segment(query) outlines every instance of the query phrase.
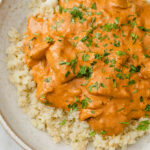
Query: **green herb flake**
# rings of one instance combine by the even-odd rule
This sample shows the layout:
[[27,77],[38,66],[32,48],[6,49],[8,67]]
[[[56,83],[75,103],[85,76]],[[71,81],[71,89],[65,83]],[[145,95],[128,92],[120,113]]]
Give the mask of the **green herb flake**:
[[84,42],[89,38],[86,36],[82,38],[81,41],[82,42]]
[[121,36],[124,37],[125,37],[124,31],[121,31]]
[[130,80],[128,83],[128,85],[132,85],[135,84],[135,80]]
[[109,59],[107,58],[109,57],[105,58],[104,62],[105,64],[109,64]]
[[100,60],[101,60],[103,56],[101,56],[101,55],[97,53],[93,56],[95,56],[95,59]]
[[74,6],[72,9],[71,11],[70,9],[70,13],[72,16],[72,20],[74,23],[75,18],[79,18],[81,21],[83,19],[83,15],[81,11],[79,10],[80,9]]
[[149,120],[144,120],[146,121],[141,121],[138,125],[136,129],[139,130],[145,131],[148,130],[150,122],[149,124]]
[[117,111],[120,112],[125,109],[123,108],[122,108]]
[[92,9],[96,10],[97,8],[96,3],[93,3],[91,7]]
[[65,75],[65,77],[68,77],[70,73],[70,71],[67,71]]
[[135,59],[137,58],[137,56],[133,54],[132,53],[132,58]]
[[131,33],[131,37],[133,41],[133,44],[135,44],[138,37],[135,33]]
[[44,104],[47,106],[49,106],[53,104],[49,102],[50,101],[44,100]]
[[90,56],[87,54],[83,54],[82,59],[84,61],[88,61]]
[[66,120],[63,120],[61,123],[62,127],[63,126],[66,124]]
[[92,92],[92,89],[95,88],[96,88],[97,91],[100,87],[100,83],[99,85],[98,82],[93,83],[95,84],[89,86],[88,88],[89,92]]
[[51,79],[51,77],[47,77],[49,78],[45,78],[44,81],[45,82],[49,83]]
[[47,37],[43,40],[46,41],[49,43],[55,42],[54,41],[52,38],[48,37]]
[[113,34],[114,39],[115,38],[117,38],[119,37],[115,34]]
[[120,124],[123,124],[128,125],[130,123],[128,122],[120,122]]
[[96,12],[96,15],[101,15],[103,13],[101,12]]
[[148,32],[150,32],[150,29],[146,29],[145,27],[141,26],[137,27],[143,31]]
[[97,132],[93,131],[88,135],[91,137],[96,135],[96,133]]
[[41,34],[39,33],[33,33],[34,35],[39,36]]
[[92,110],[91,113],[94,114],[95,114],[95,111]]
[[116,17],[115,19],[115,23],[118,24],[119,24],[119,17]]
[[73,102],[73,103],[68,105],[68,107],[70,110],[70,112],[74,112],[78,110],[78,105],[77,104]]
[[103,130],[102,131],[101,129],[100,134],[103,135],[107,134],[107,132]]
[[136,67],[132,65],[130,65],[130,71],[128,72],[133,73],[140,72],[141,68],[141,66],[138,66]]
[[63,11],[63,7],[59,5],[59,12],[61,15]]
[[116,51],[116,53],[118,56],[122,56],[127,54],[123,51]]
[[79,37],[77,36],[75,36],[74,39],[75,40],[79,39]]
[[33,37],[30,41],[36,40],[37,38],[38,37]]
[[117,84],[115,79],[113,79],[113,83],[115,88],[117,88]]
[[81,102],[81,106],[84,110],[85,109],[88,107],[88,103],[91,102],[92,102],[91,99],[86,96],[85,97]]
[[86,79],[90,78],[92,73],[93,73],[93,71],[92,67],[84,66],[80,66],[80,69],[77,75],[77,77],[86,77]]
[[146,105],[145,111],[150,111],[150,105]]
[[143,96],[140,97],[140,102],[143,102]]
[[134,94],[138,92],[137,88],[136,91],[135,89],[132,93]]

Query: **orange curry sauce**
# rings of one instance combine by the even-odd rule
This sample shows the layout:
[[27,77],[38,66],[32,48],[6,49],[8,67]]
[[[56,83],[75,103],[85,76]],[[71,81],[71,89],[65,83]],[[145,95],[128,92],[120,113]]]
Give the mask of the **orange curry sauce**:
[[147,117],[150,113],[150,5],[142,0],[59,0],[59,5],[58,9],[55,9],[54,14],[51,18],[46,19],[40,14],[33,16],[28,19],[28,25],[23,47],[26,55],[25,58],[27,66],[31,69],[34,79],[37,85],[36,97],[43,103],[57,108],[61,108],[70,111],[80,110],[80,120],[86,120],[94,131],[107,135],[116,135],[122,132],[125,127],[129,125],[132,119],[138,119],[146,115]]

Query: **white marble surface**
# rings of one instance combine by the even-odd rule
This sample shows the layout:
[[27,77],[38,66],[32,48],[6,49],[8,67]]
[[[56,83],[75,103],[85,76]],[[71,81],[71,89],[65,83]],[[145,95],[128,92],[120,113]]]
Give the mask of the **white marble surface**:
[[20,146],[16,144],[13,140],[13,138],[12,140],[10,136],[9,138],[9,136],[4,129],[0,126],[0,150],[22,150],[24,149],[20,148]]

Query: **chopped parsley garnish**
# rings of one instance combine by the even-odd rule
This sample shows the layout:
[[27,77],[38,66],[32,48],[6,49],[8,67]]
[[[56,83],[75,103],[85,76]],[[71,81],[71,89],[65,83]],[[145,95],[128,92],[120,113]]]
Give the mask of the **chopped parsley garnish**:
[[74,74],[75,74],[75,68],[77,64],[77,57],[76,55],[75,59],[71,60],[70,62],[66,62],[62,61],[58,64],[63,65],[67,65],[71,66],[71,68]]
[[137,24],[135,20],[136,20],[136,17],[134,17],[131,22],[131,20],[128,21],[128,25],[129,24],[133,27],[135,27]]
[[116,51],[116,53],[118,56],[122,56],[127,54],[123,51]]
[[68,107],[70,110],[70,112],[74,112],[78,110],[78,105],[77,104],[73,102],[73,103],[68,105]]
[[106,59],[105,57],[104,63],[106,64],[110,63],[109,62],[108,56]]
[[125,109],[123,108],[122,108],[117,111],[119,112],[123,110]]
[[30,41],[36,40],[37,38],[38,37],[33,37]]
[[113,29],[113,24],[109,23],[106,24],[102,27],[104,31],[109,32]]
[[96,133],[97,132],[93,131],[88,135],[91,137],[96,135]]
[[89,101],[91,104],[92,100],[86,96],[85,97],[81,102],[81,107],[84,109],[86,109],[88,106]]
[[96,4],[97,3],[93,3],[91,7],[92,9],[96,10],[97,9]]
[[102,131],[101,129],[100,134],[103,135],[107,134],[107,132],[103,130]]
[[63,65],[70,65],[70,62],[66,62],[62,61],[58,64]]
[[68,77],[70,73],[70,71],[67,71],[65,75],[65,77]]
[[81,21],[83,18],[83,14],[80,10],[80,9],[74,6],[70,11],[70,13],[72,16],[72,22],[74,22],[76,18],[79,18]]
[[133,44],[135,44],[138,37],[135,33],[131,33],[132,41],[133,39]]
[[87,54],[83,54],[82,59],[84,61],[88,61],[90,56]]
[[132,53],[132,58],[135,59],[137,58],[137,56],[133,54]]
[[106,51],[108,50],[104,50],[104,56],[103,54],[104,57],[109,55],[111,54]]
[[48,102],[50,101],[44,100],[44,104],[47,106],[49,106],[53,103]]
[[149,120],[144,120],[146,121],[141,121],[138,125],[136,129],[139,130],[146,131],[149,127],[150,123]]
[[120,122],[120,124],[124,124],[128,125],[130,123],[128,122]]
[[63,11],[63,7],[59,5],[59,12],[61,15]]
[[132,93],[134,94],[138,92],[137,88],[136,91],[135,89]]
[[95,114],[95,111],[91,110],[91,113],[94,114]]
[[114,67],[116,63],[116,61],[117,60],[114,59],[110,60],[111,65],[110,66],[110,67]]
[[101,12],[96,12],[96,15],[101,15],[103,13]]
[[146,29],[145,27],[139,26],[138,28],[142,30],[142,31],[149,32],[150,32],[150,29]]
[[115,34],[113,34],[114,39],[115,38],[117,38],[119,37]]
[[43,40],[46,41],[49,43],[55,42],[54,41],[52,38],[48,37],[47,37]]
[[101,54],[96,53],[95,55],[95,59],[100,60],[101,60],[103,56],[99,55]]
[[82,42],[84,42],[89,38],[86,36],[82,38],[81,41]]
[[140,97],[140,102],[143,102],[143,96]]
[[123,74],[121,73],[119,73],[115,76],[120,79],[124,79],[123,76]]
[[39,33],[32,33],[35,35],[39,36],[41,34]]
[[143,55],[146,57],[144,58],[150,58],[150,55],[148,54]]
[[121,36],[124,37],[125,37],[124,31],[121,31]]
[[116,17],[115,19],[115,23],[118,24],[119,24],[119,17]]
[[50,77],[46,78],[45,77],[44,82],[45,82],[49,83],[51,79]]
[[88,88],[89,92],[92,92],[92,89],[95,88],[96,88],[97,91],[100,87],[100,84],[97,82],[93,83],[95,84],[89,86]]
[[61,123],[62,127],[63,126],[66,124],[66,120],[63,120]]
[[132,85],[135,84],[135,80],[130,80],[128,83],[128,85]]
[[138,66],[136,67],[132,65],[130,65],[130,71],[128,72],[133,73],[140,72],[141,68],[141,66]]
[[74,39],[75,40],[79,39],[79,37],[77,36],[75,36]]
[[120,41],[116,41],[116,39],[113,44],[115,47],[120,47]]
[[145,111],[150,111],[150,105],[146,105]]
[[80,66],[80,69],[77,75],[77,77],[86,77],[87,79],[90,78],[93,71],[92,67],[84,66]]
[[113,83],[115,88],[117,88],[117,84],[115,79],[113,79]]

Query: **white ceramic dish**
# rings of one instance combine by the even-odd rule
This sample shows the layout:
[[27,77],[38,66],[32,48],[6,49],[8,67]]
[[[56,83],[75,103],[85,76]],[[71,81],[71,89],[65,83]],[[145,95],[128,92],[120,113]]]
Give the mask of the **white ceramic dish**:
[[[28,11],[27,6],[29,2],[29,0],[3,0],[3,2],[0,7],[0,62],[0,114],[1,112],[0,118],[0,122],[13,139],[19,144],[26,150],[67,150],[71,149],[70,147],[63,144],[54,144],[52,140],[46,133],[39,131],[33,127],[32,126],[28,118],[21,110],[17,105],[17,94],[16,90],[12,84],[8,81],[8,73],[6,65],[6,55],[5,53],[7,48],[9,44],[8,40],[7,33],[11,26],[17,28],[21,33],[22,31],[23,26],[25,26],[25,19]],[[150,148],[150,136],[145,136],[145,137],[138,141],[136,144],[129,147],[129,150],[149,150]],[[19,7],[20,3],[22,4],[22,7]],[[87,148],[89,149],[91,150],[91,148]]]

